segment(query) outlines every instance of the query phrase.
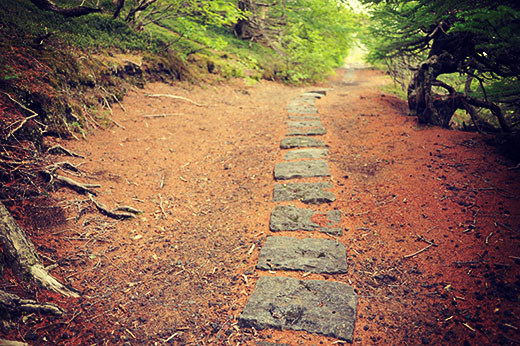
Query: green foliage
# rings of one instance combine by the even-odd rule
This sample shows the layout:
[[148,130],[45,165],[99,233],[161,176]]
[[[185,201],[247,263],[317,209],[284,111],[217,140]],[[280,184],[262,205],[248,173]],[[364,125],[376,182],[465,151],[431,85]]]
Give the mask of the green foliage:
[[[378,0],[374,1],[366,0],[365,4],[369,5],[371,22],[370,37],[366,44],[370,49],[369,60],[373,62],[384,61],[394,70],[394,75],[404,78],[410,78],[411,74],[403,71],[416,66],[431,56],[446,53],[459,62],[455,69],[456,73],[452,71],[441,72],[439,79],[451,86],[460,94],[465,93],[467,99],[476,98],[484,102],[498,105],[510,124],[518,124],[520,99],[520,9],[520,3],[512,0],[505,0],[498,3],[490,1],[452,0]],[[481,109],[481,114],[487,122],[494,122],[489,109]],[[435,88],[436,92],[442,95],[441,88]]]
[[[109,14],[93,14],[75,18],[66,18],[58,14],[39,10],[29,0],[5,0],[0,3],[0,22],[5,30],[12,35],[17,37],[21,40],[20,44],[38,45],[38,38],[47,36],[51,39],[58,39],[75,47],[86,48],[90,47],[111,48],[116,47],[122,50],[144,50],[159,51],[162,43],[157,40],[151,40],[147,35],[135,31],[122,20],[113,20]],[[72,2],[68,1],[69,7]]]
[[334,0],[292,0],[271,6],[268,14],[274,22],[283,23],[273,25],[279,32],[279,41],[270,43],[280,50],[285,66],[284,70],[277,73],[279,77],[290,82],[309,82],[325,78],[331,72],[332,68],[342,65],[348,53],[354,39],[354,35],[358,31],[355,27],[359,24],[360,16],[353,13],[349,8]]

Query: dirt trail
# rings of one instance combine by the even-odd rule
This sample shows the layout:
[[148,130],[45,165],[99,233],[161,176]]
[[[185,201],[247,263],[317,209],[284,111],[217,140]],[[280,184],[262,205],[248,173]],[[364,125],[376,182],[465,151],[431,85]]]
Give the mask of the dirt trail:
[[[69,316],[54,321],[33,314],[10,336],[35,344],[76,345],[256,345],[262,342],[295,345],[331,345],[337,340],[304,332],[238,329],[237,320],[260,275],[275,275],[255,270],[259,251],[269,232],[268,222],[272,210],[273,168],[283,157],[278,144],[285,134],[288,102],[310,88],[289,87],[264,81],[249,87],[238,81],[230,84],[204,86],[151,84],[143,90],[132,91],[123,102],[124,109],[114,106],[114,120],[121,125],[89,135],[87,140],[60,143],[86,158],[66,159],[81,166],[86,175],[75,177],[79,181],[102,184],[96,198],[110,208],[127,204],[144,211],[137,218],[121,222],[100,215],[88,198],[63,189],[54,194],[69,219],[64,223],[41,210],[38,224],[25,224],[48,264],[58,263],[52,273],[82,292],[82,299],[69,301],[47,292],[38,297],[67,307]],[[329,131],[323,138],[329,146],[329,161],[336,202],[315,209],[339,209],[345,216],[342,226],[346,231],[337,239],[347,246],[349,272],[333,277],[354,287],[360,299],[353,343],[363,345],[463,344],[467,345],[512,344],[520,340],[519,276],[520,186],[517,171],[507,169],[511,164],[486,145],[481,135],[417,126],[415,118],[406,117],[406,105],[395,97],[382,94],[378,88],[389,81],[379,72],[367,70],[348,71],[340,68],[337,76],[319,87],[328,88],[327,96],[317,102],[321,119]],[[146,97],[147,93],[183,96],[204,106],[177,99]],[[302,273],[277,271],[277,275],[302,278]],[[310,274],[305,279],[330,279],[330,275]],[[280,232],[286,235],[305,237],[303,232]],[[331,238],[323,233],[315,237]]]

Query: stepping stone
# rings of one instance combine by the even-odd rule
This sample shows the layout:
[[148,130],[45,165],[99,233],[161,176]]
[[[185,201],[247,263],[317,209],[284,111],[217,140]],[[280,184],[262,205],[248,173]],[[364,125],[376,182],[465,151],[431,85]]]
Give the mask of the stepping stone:
[[326,96],[327,92],[326,90],[313,90],[315,91],[310,91],[307,93],[319,94],[323,96]]
[[329,182],[319,182],[317,183],[299,183],[277,184],[274,188],[273,201],[284,201],[299,200],[305,203],[310,204],[331,203],[336,199],[333,193],[323,189],[332,188],[332,184]]
[[324,147],[326,146],[323,140],[313,138],[309,137],[290,137],[282,139],[280,146],[281,149],[285,149],[305,147]]
[[288,137],[289,136],[293,136],[308,135],[306,136],[322,135],[326,134],[327,131],[325,127],[312,127],[310,128],[289,128],[287,132]]
[[287,124],[290,127],[323,127],[321,121],[317,120],[305,121],[299,120],[301,121],[288,121]]
[[316,333],[352,342],[357,310],[357,296],[352,287],[340,282],[317,280],[301,280],[285,277],[265,277],[260,277],[251,296],[238,320],[240,326],[259,329],[273,328],[278,329],[302,330],[312,333]]
[[321,93],[315,92],[307,92],[303,94],[299,97],[311,97],[321,99],[321,98],[326,95]]
[[284,162],[276,164],[274,170],[274,175],[275,179],[280,180],[285,180],[294,178],[311,177],[321,177],[330,176],[330,171],[327,162],[324,160],[320,159],[318,160],[311,160],[291,162]]
[[265,243],[260,252],[258,262],[256,268],[264,270],[299,270],[316,273],[327,273],[331,274],[340,273],[346,273],[348,268],[346,260],[346,249],[343,244],[333,240],[327,239],[318,239],[310,238],[300,239],[292,237],[273,236],[267,238]]
[[320,148],[316,149],[313,148],[309,149],[300,149],[287,152],[284,157],[284,160],[308,159],[314,159],[323,158],[327,156],[328,154],[328,149],[324,149]]
[[320,117],[316,116],[298,116],[292,115],[288,117],[290,121],[291,120],[320,120]]
[[309,114],[316,114],[318,111],[316,107],[314,106],[315,102],[315,98],[310,96],[306,96],[308,97],[299,97],[293,100],[289,103],[287,107],[287,111],[290,113]]
[[[338,227],[341,220],[341,213],[337,210],[330,211],[327,213],[317,212],[313,210],[300,208],[290,205],[288,206],[276,206],[271,214],[270,221],[270,230],[274,232],[281,231],[295,231],[299,230],[308,231],[317,231],[330,234],[338,235],[342,235],[342,229]],[[314,222],[313,219],[318,219],[322,222]]]

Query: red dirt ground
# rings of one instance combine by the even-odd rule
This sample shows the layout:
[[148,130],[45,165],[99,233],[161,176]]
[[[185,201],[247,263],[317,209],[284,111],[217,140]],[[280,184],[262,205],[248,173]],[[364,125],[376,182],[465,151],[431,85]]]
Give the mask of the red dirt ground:
[[[101,184],[96,198],[110,208],[126,204],[145,211],[136,218],[125,221],[110,219],[98,212],[87,197],[63,188],[52,195],[58,206],[33,203],[25,207],[25,215],[35,215],[20,221],[33,239],[46,265],[56,264],[51,273],[82,293],[80,299],[66,299],[48,292],[35,290],[32,298],[56,303],[68,310],[67,316],[56,318],[33,314],[3,325],[0,334],[33,345],[255,345],[260,341],[293,345],[337,345],[339,340],[303,332],[268,330],[240,330],[236,322],[260,275],[276,275],[255,270],[259,250],[269,232],[269,214],[276,204],[272,202],[273,166],[283,160],[279,144],[285,133],[288,101],[315,87],[297,88],[264,81],[252,86],[236,81],[226,84],[196,86],[186,83],[149,85],[143,90],[133,90],[122,103],[126,111],[114,105],[114,120],[124,128],[115,126],[89,134],[86,140],[59,142],[85,159],[55,156],[55,161],[69,161],[80,165],[84,175],[73,177],[77,181]],[[330,147],[328,159],[337,202],[314,209],[325,211],[338,208],[344,215],[344,236],[335,238],[347,246],[349,273],[340,275],[305,275],[306,279],[338,280],[353,286],[359,295],[358,317],[354,334],[354,345],[512,345],[520,342],[520,252],[520,171],[507,169],[514,165],[486,143],[486,136],[417,125],[416,119],[407,116],[406,104],[392,95],[384,95],[378,87],[390,82],[380,71],[360,70],[347,82],[342,68],[336,77],[317,87],[328,88],[328,95],[317,102],[322,121],[329,131],[324,138]],[[145,94],[168,94],[186,97],[205,106],[198,106],[178,99],[149,97]],[[0,288],[17,293],[16,283],[7,275]],[[302,278],[303,272],[276,272],[280,275]],[[303,232],[280,232],[301,238],[311,235]],[[164,113],[177,113],[166,117],[144,117]],[[331,237],[324,234],[311,234],[316,237]]]

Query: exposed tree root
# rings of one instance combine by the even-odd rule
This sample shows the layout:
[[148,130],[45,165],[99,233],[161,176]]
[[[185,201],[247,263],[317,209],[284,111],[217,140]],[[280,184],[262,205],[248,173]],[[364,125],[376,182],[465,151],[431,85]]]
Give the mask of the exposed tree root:
[[117,219],[123,219],[134,218],[138,214],[142,213],[142,211],[136,209],[128,206],[123,206],[116,208],[112,210],[108,209],[104,204],[98,201],[89,193],[89,197],[91,200],[101,213],[109,217]]
[[48,153],[52,154],[61,155],[65,155],[69,156],[74,157],[84,158],[84,156],[80,155],[69,150],[60,145],[55,145],[47,150]]
[[0,203],[0,239],[3,251],[14,272],[20,277],[36,282],[42,287],[69,297],[79,297],[77,292],[65,286],[49,274],[39,259],[33,244],[24,231],[16,222],[2,203]]
[[30,346],[26,343],[20,342],[3,339],[0,339],[0,346]]
[[70,178],[63,176],[51,171],[46,170],[42,172],[44,174],[50,177],[50,184],[52,184],[56,181],[63,184],[80,193],[96,195],[97,193],[91,189],[102,187],[98,184],[88,184],[80,183]]
[[9,312],[43,313],[47,314],[51,314],[59,316],[63,314],[65,311],[58,306],[54,304],[48,303],[39,303],[33,300],[27,299],[23,299],[16,295],[0,290],[0,310],[5,310]]

